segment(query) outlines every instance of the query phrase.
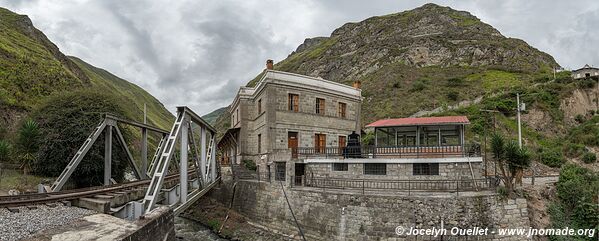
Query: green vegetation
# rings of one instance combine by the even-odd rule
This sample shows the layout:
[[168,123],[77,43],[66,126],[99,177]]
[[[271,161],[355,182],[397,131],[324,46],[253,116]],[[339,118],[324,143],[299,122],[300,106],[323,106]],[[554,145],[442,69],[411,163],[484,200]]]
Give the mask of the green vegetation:
[[509,196],[513,191],[514,183],[521,183],[524,169],[530,166],[531,156],[528,150],[524,147],[520,148],[514,140],[506,141],[503,136],[496,133],[491,137],[491,148],[493,157],[501,172],[500,174]]
[[[599,194],[599,173],[595,173],[588,169],[576,165],[568,164],[562,168],[557,186],[557,194],[558,200],[554,201],[550,207],[549,212],[551,216],[551,225],[555,228],[563,228],[568,227],[574,229],[599,229],[599,207],[596,203],[596,198]],[[571,240],[572,237],[564,236],[551,236],[550,240],[562,241]],[[596,240],[596,237],[590,237],[578,236],[576,240]]]
[[595,153],[588,152],[583,155],[582,160],[583,162],[588,164],[593,163],[597,161],[597,157]]
[[518,74],[504,71],[496,70],[490,70],[470,75],[466,77],[466,80],[472,82],[480,82],[485,91],[497,91],[520,86],[522,83],[521,78]]
[[257,166],[255,162],[253,160],[247,159],[245,160],[242,161],[242,162],[244,166],[247,170],[255,171],[257,170]]
[[[0,120],[0,161],[22,162],[25,171],[29,171],[30,165],[36,175],[57,176],[100,120],[102,112],[109,112],[133,120],[142,121],[144,105],[147,105],[148,123],[168,130],[174,118],[171,113],[156,99],[141,88],[74,57],[67,57],[51,42],[39,30],[35,29],[28,17],[0,8],[0,76],[0,112],[7,113]],[[95,178],[87,183],[75,183],[80,186],[99,183],[97,179],[100,151],[100,147],[93,147],[89,158],[77,170],[72,180],[78,180],[88,176]],[[134,157],[138,156],[140,142],[132,139],[141,136],[139,131],[132,132],[123,126],[122,131],[131,138],[127,138]],[[113,175],[117,180],[121,179],[124,166],[116,162]],[[158,137],[150,134],[150,153],[154,147]],[[112,160],[126,160],[115,155]],[[35,122],[24,121],[31,119]]]
[[7,162],[9,161],[9,157],[11,150],[11,144],[4,140],[0,140],[0,162]]
[[0,171],[0,195],[7,195],[1,192],[13,189],[18,190],[21,192],[35,190],[36,186],[46,180],[44,177],[37,176],[28,174],[24,174],[18,170],[8,170],[4,169]]
[[[40,124],[40,145],[39,157],[32,165],[33,170],[36,175],[52,177],[58,176],[90,133],[101,121],[104,113],[109,113],[126,118],[130,118],[120,103],[128,103],[115,95],[86,91],[77,91],[70,93],[57,95],[50,98],[32,113],[32,118]],[[81,187],[101,184],[103,180],[104,150],[104,135],[101,135],[69,179],[74,181],[76,186]],[[117,181],[122,181],[127,165],[125,152],[117,146],[116,135],[113,134],[113,144],[112,177]],[[125,128],[120,127],[126,140],[130,140],[131,133]]]
[[599,146],[599,126],[596,125],[599,123],[599,116],[595,116],[590,119],[577,126],[573,127],[568,135],[568,140],[574,143],[578,143],[590,146]]
[[537,154],[539,156],[539,160],[544,164],[550,167],[553,167],[558,168],[562,166],[566,161],[566,160],[562,154],[562,152],[558,150],[545,148],[540,148]]
[[214,219],[207,221],[207,226],[212,230],[216,232],[219,230],[220,226],[220,221]]
[[17,148],[19,152],[19,158],[24,174],[28,174],[31,169],[31,165],[37,160],[37,156],[39,148],[39,143],[40,131],[38,125],[35,121],[31,120],[26,120],[23,124],[19,130],[19,133],[17,141]]

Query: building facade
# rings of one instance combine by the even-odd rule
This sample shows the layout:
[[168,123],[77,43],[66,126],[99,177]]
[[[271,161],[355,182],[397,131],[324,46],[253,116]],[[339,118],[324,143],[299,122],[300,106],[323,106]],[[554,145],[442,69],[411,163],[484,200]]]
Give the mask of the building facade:
[[362,145],[348,146],[342,150],[331,148],[319,150],[300,149],[298,156],[306,163],[309,170],[305,175],[324,176],[333,178],[354,179],[428,180],[479,179],[483,177],[483,164],[481,155],[480,144],[466,143],[465,136],[465,128],[470,123],[466,116],[447,116],[439,117],[385,119],[374,122],[365,127],[374,129],[374,145],[368,146]]
[[220,141],[221,152],[226,160],[232,164],[242,164],[245,160],[250,160],[256,163],[259,173],[267,173],[278,179],[283,179],[296,169],[294,164],[302,162],[293,151],[301,147],[305,148],[322,147],[345,146],[347,135],[360,130],[361,91],[358,83],[350,86],[318,78],[272,70],[272,61],[267,61],[267,68],[255,87],[241,87],[229,109],[231,116],[230,129]]
[[599,78],[599,68],[592,67],[587,64],[582,68],[575,70],[573,70],[571,75],[573,79],[595,78]]
[[271,62],[267,62],[267,67],[255,87],[241,87],[229,109],[231,117],[230,128],[218,144],[223,156],[220,162],[240,165],[248,161],[256,164],[258,172],[265,178],[302,184],[309,178],[369,179],[414,180],[450,180],[479,179],[483,177],[483,166],[480,145],[468,144],[465,139],[466,126],[471,122],[464,116],[385,119],[368,124],[365,128],[374,129],[374,145],[361,145],[358,133],[361,133],[360,113],[362,97],[359,83],[349,86],[317,78],[273,70]]

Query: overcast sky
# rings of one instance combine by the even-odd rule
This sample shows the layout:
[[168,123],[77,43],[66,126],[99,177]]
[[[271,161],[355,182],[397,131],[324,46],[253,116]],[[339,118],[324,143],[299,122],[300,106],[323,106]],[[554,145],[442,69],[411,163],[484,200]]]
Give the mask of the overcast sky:
[[[270,0],[167,1],[163,0],[128,1],[124,0],[15,0],[3,2],[6,7],[18,13],[29,15],[36,27],[44,32],[65,54],[79,57],[93,65],[107,70],[144,88],[160,100],[172,112],[177,105],[188,105],[199,114],[205,114],[217,108],[228,105],[236,93],[238,87],[254,77],[264,68],[265,60],[271,58],[277,62],[283,59],[308,37],[329,36],[332,31],[346,22],[356,22],[375,15],[383,15],[411,9],[430,1],[349,0],[337,1],[296,0],[292,1]],[[575,1],[521,0],[472,1],[462,0],[458,1],[431,1],[455,9],[468,11],[496,28],[506,36],[520,38],[537,48],[550,54],[565,68],[578,68],[586,63],[599,66],[599,0]]]

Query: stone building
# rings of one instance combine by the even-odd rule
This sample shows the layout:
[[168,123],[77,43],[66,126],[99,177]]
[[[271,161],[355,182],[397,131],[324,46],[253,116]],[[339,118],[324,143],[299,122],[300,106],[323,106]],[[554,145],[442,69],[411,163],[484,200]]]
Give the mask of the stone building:
[[351,86],[313,77],[273,70],[273,62],[268,60],[266,69],[255,87],[241,87],[229,109],[231,116],[230,128],[218,144],[222,154],[221,161],[234,164],[240,164],[245,160],[252,160],[257,164],[258,170],[262,174],[267,173],[278,179],[283,179],[292,171],[301,171],[302,165],[296,167],[292,164],[302,162],[292,150],[299,148],[330,147],[344,147],[349,134],[360,131],[361,90],[358,82]]
[[592,67],[587,64],[584,67],[576,70],[573,70],[571,75],[573,79],[595,78],[599,78],[599,68]]

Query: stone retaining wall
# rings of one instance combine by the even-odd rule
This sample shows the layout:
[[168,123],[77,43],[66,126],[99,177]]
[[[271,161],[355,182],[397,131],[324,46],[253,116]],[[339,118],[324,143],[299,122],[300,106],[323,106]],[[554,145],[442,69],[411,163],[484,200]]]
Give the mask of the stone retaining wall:
[[[316,190],[284,188],[297,219],[309,240],[414,240],[413,237],[399,236],[394,232],[397,226],[421,228],[440,228],[442,220],[445,228],[457,227],[466,228],[480,227],[497,228],[529,228],[526,199],[502,200],[496,195],[483,194],[457,197],[449,193],[441,195],[426,197],[345,193],[326,193]],[[280,183],[276,182],[271,183],[252,181],[240,181],[237,185],[233,208],[247,217],[250,221],[274,230],[292,235],[298,235],[298,231],[282,191]],[[210,193],[211,197],[216,199],[228,206],[231,199],[231,182],[214,189]],[[521,237],[499,237],[492,234],[475,240],[521,240]]]

